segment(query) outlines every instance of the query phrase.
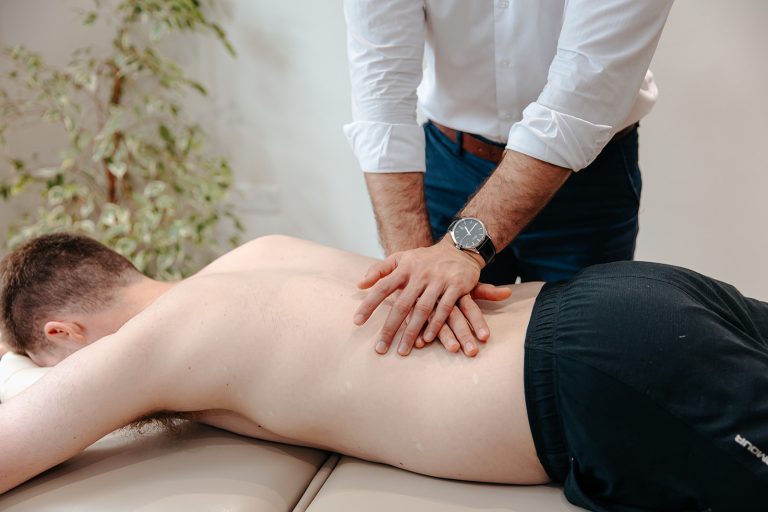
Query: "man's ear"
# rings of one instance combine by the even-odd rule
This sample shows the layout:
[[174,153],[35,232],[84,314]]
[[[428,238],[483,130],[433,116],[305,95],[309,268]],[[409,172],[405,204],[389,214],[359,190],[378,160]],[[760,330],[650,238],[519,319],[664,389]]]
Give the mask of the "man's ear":
[[48,321],[44,326],[44,333],[48,341],[54,345],[74,349],[82,348],[86,343],[85,330],[83,326],[76,322],[66,321]]

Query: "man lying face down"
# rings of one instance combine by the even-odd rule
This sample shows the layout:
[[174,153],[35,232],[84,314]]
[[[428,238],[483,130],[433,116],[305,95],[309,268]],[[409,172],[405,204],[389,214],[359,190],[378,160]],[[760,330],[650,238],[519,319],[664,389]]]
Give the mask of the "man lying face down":
[[353,282],[372,263],[369,258],[278,235],[257,239],[219,258],[196,275],[177,283],[160,283],[142,276],[125,259],[88,238],[58,233],[33,240],[7,256],[0,266],[3,340],[14,350],[54,368],[28,390],[0,405],[0,493],[74,455],[110,431],[148,415],[164,412],[188,413],[201,422],[260,439],[327,449],[437,477],[515,484],[562,483],[569,501],[592,510],[764,510],[768,473],[768,304],[743,297],[732,287],[681,268],[646,263],[626,262],[592,267],[566,283],[513,285],[511,299],[483,305],[491,336],[476,358],[465,358],[432,345],[405,358],[392,351],[382,357],[371,349],[389,306],[380,307],[366,324],[357,328],[350,318],[364,295]]

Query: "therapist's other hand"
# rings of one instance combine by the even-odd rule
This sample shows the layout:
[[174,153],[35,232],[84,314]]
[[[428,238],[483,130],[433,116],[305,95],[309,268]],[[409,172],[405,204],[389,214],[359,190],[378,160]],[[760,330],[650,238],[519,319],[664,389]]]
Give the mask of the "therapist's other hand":
[[[444,239],[433,246],[394,253],[384,260],[373,264],[357,287],[371,290],[354,314],[354,322],[361,326],[382,302],[398,290],[402,290],[396,299],[381,331],[375,350],[382,354],[387,352],[396,334],[408,316],[409,318],[398,347],[398,353],[408,354],[425,323],[424,340],[431,341],[440,333],[446,321],[454,310],[457,301],[470,293],[477,286],[482,266],[482,258],[472,253],[457,250],[450,241]],[[476,303],[474,308],[467,309],[469,316],[460,311],[479,339],[487,339],[490,332]]]
[[[511,289],[483,283],[479,283],[470,295],[466,295],[461,298],[450,314],[447,321],[440,330],[436,338],[449,352],[456,352],[461,349],[466,356],[473,357],[479,352],[481,342],[484,343],[488,339],[490,332],[480,309],[475,300],[499,301],[508,299],[512,293]],[[480,323],[480,329],[486,334],[481,338],[476,336],[467,318],[474,318],[476,323]],[[417,337],[413,347],[420,349],[434,340],[424,341],[423,333]]]

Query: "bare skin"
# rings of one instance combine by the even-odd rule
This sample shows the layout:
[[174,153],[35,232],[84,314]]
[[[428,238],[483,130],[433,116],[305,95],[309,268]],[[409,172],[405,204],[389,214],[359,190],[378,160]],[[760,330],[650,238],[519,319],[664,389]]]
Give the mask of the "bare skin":
[[[381,329],[379,339],[388,348],[409,315],[410,320],[399,344],[404,345],[402,352],[407,353],[414,344],[420,331],[426,323],[424,340],[429,341],[435,338],[453,309],[453,305],[477,285],[484,262],[479,255],[458,251],[453,245],[449,236],[429,247],[419,247],[391,254],[385,261],[373,263],[358,286],[364,289],[371,288],[372,292],[355,312],[354,320],[359,326],[382,301],[401,290],[393,308]],[[477,217],[485,223],[490,237],[498,251],[506,247],[549,201],[573,172],[568,169],[562,168],[515,151],[507,150],[499,166],[461,212],[461,216]],[[400,189],[399,194],[410,194],[410,190]],[[386,193],[389,189],[381,187],[380,194]]]
[[365,179],[375,214],[380,241],[386,255],[405,250],[433,245],[433,241],[427,213],[422,172],[402,172],[400,173],[365,173]]
[[[195,276],[167,289],[146,288],[150,303],[131,319],[121,318],[115,310],[102,313],[120,330],[76,351],[25,392],[0,405],[0,493],[74,455],[109,432],[147,414],[162,411],[199,412],[199,421],[257,438],[327,449],[433,476],[490,482],[532,484],[547,482],[547,476],[537,459],[527,419],[523,390],[523,342],[533,303],[542,284],[517,285],[509,302],[489,304],[484,313],[494,334],[480,356],[469,360],[433,346],[405,358],[392,353],[382,357],[369,349],[389,311],[381,307],[362,328],[351,325],[347,320],[365,295],[355,288],[354,277],[372,263],[371,259],[285,237],[267,237],[251,242],[219,259]],[[91,320],[81,319],[87,332]]]
[[[365,173],[365,178],[375,215],[381,244],[387,256],[418,248],[430,247],[434,244],[427,212],[422,172],[400,172],[396,173]],[[486,341],[490,335],[488,326],[472,295],[468,293],[456,299],[446,316],[445,323],[426,339],[419,334],[424,321],[418,322],[421,313],[415,312],[414,322],[410,322],[410,305],[404,314],[412,329],[405,331],[404,341],[396,348],[401,355],[408,355],[413,347],[422,348],[425,344],[437,339],[451,352],[462,350],[468,356],[473,357],[478,353],[480,342]],[[393,321],[385,325],[392,333],[384,329],[375,347],[376,351],[382,354],[387,352],[396,332],[401,324]],[[364,288],[375,283],[380,275],[369,272],[359,285]],[[365,312],[359,312],[354,321],[359,325],[366,320]],[[429,304],[430,309],[435,305]]]

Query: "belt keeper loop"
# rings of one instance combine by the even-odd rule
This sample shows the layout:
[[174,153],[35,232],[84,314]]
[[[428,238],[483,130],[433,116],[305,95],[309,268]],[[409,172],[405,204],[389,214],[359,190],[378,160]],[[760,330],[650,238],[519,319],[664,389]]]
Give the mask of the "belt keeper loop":
[[456,132],[456,136],[457,140],[455,141],[457,145],[457,155],[459,156],[463,155],[464,151],[464,137],[465,133],[457,130]]

